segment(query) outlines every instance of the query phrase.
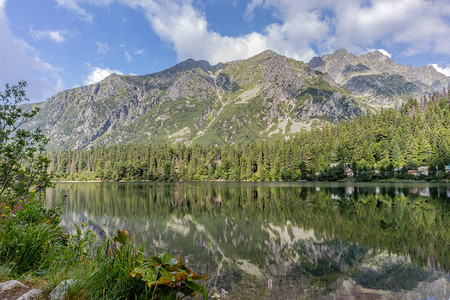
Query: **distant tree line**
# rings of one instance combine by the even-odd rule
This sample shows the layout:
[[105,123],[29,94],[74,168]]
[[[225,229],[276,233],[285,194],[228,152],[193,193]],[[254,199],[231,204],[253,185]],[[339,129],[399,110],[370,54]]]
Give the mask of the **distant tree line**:
[[74,180],[100,180],[113,181],[128,180],[165,181],[240,180],[262,181],[323,180],[336,180],[346,177],[345,169],[350,168],[357,180],[368,180],[397,177],[402,178],[418,178],[407,171],[422,166],[429,166],[428,178],[439,179],[446,177],[445,167],[450,163],[450,100],[448,92],[419,100],[410,99],[399,109],[384,109],[376,114],[371,114],[340,122],[336,126],[326,125],[322,128],[299,132],[293,139],[279,141],[265,141],[222,146],[196,145],[187,146],[183,144],[138,145],[134,144],[96,147],[82,150],[52,151],[48,153],[51,163],[49,168],[63,179]]

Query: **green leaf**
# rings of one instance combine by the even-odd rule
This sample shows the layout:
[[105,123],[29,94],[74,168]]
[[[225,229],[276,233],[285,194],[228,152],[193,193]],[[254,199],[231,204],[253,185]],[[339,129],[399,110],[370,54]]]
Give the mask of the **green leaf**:
[[172,258],[172,260],[171,258],[167,264],[171,266],[175,266],[178,262],[178,259],[174,258]]
[[206,286],[204,286],[193,281],[189,281],[185,283],[185,286],[196,292],[197,292],[202,295],[206,298],[208,298],[208,293],[205,287]]
[[164,252],[165,253],[158,254],[156,260],[161,264],[165,265],[174,266],[178,263],[178,259],[174,258],[171,257],[168,253]]
[[146,267],[137,267],[129,274],[133,277],[141,277],[144,282],[150,287],[156,284],[158,277],[158,271],[154,269]]

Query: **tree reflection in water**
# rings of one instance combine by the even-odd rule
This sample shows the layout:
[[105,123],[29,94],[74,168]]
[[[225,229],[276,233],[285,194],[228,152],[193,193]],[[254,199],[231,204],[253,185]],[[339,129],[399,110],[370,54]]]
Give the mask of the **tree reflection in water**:
[[[449,185],[413,184],[379,184],[245,183],[62,183],[46,194],[52,200],[64,190],[69,198],[65,206],[64,226],[71,231],[76,223],[90,222],[93,229],[100,233],[112,234],[118,229],[127,230],[149,249],[181,254],[187,264],[200,272],[208,274],[208,288],[219,290],[224,287],[232,295],[242,298],[264,297],[284,299],[294,297],[333,295],[343,296],[374,295],[378,297],[402,296],[421,297],[450,297],[449,279],[444,274],[450,270],[450,212]],[[267,290],[267,279],[273,279],[273,290]]]

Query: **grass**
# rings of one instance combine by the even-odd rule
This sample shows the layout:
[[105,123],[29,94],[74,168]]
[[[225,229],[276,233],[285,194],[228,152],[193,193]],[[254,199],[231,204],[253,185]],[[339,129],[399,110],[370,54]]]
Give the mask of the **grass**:
[[0,260],[11,266],[11,272],[14,274],[20,274],[31,271],[39,272],[47,268],[52,263],[49,259],[57,247],[54,246],[62,243],[64,239],[64,234],[59,230],[48,224],[42,223],[33,225],[8,224],[2,227],[0,235],[0,240],[2,240],[0,251]]
[[59,223],[61,211],[59,202],[47,209],[42,195],[31,194],[24,202],[17,201],[7,205],[5,200],[0,199],[0,281],[16,279],[44,289],[44,297],[49,295],[52,289],[60,282],[67,279],[73,279],[75,284],[68,289],[67,299],[176,299],[182,295],[192,296],[198,293],[207,299],[207,292],[204,286],[195,282],[206,277],[197,275],[184,265],[181,259],[174,258],[165,253],[157,253],[145,254],[142,246],[135,245],[131,236],[125,231],[120,231],[114,236],[100,240],[83,224],[77,228],[76,233],[70,236],[64,232]]

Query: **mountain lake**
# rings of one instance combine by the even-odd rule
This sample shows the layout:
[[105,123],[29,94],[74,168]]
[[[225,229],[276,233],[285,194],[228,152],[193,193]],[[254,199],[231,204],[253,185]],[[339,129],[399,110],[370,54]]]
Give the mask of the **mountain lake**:
[[306,182],[284,183],[218,182],[213,183],[59,183],[46,194],[47,200],[52,201],[65,195],[62,224],[69,233],[75,232],[75,224],[87,223],[99,236],[112,235],[118,230],[127,230],[147,251],[168,252],[181,258],[195,272],[208,275],[202,282],[212,294],[223,289],[227,292],[226,299],[450,299],[450,184],[414,183],[313,183]]

